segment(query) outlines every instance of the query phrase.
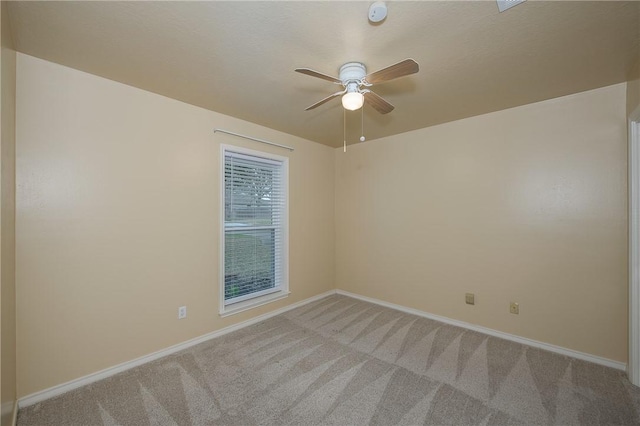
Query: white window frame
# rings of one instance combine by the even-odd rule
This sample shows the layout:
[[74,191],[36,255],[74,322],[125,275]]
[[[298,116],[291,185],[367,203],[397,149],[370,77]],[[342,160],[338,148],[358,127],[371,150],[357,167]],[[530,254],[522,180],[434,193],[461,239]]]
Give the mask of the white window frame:
[[[219,315],[226,316],[245,311],[286,297],[290,294],[289,289],[289,270],[288,266],[289,254],[288,246],[289,210],[288,158],[274,154],[231,145],[221,144],[220,149],[220,247],[219,300]],[[282,163],[282,175],[285,206],[283,210],[282,247],[280,252],[275,255],[280,256],[281,272],[282,281],[278,288],[266,290],[244,296],[232,304],[225,304],[225,241],[226,237],[225,228],[225,155],[227,151],[280,162]]]
[[628,153],[629,157],[628,162],[629,219],[629,239],[629,291],[628,340],[629,358],[627,366],[628,378],[633,385],[640,386],[640,106],[629,117]]

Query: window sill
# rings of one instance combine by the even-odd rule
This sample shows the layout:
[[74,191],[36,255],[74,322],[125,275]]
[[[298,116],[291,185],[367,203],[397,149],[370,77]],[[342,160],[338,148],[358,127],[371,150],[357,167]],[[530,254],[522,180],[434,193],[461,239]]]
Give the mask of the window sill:
[[248,300],[224,307],[219,313],[220,317],[225,317],[233,315],[239,313],[283,299],[287,297],[291,293],[288,291],[280,291],[253,299]]

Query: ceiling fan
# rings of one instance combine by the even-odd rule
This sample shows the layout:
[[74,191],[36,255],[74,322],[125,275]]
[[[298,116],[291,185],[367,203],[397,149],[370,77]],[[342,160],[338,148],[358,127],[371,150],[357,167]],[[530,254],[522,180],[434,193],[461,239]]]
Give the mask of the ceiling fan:
[[296,68],[296,72],[323,79],[343,86],[343,90],[336,92],[304,109],[311,110],[338,96],[342,96],[342,104],[345,109],[354,111],[362,107],[365,101],[381,114],[387,114],[393,110],[394,106],[378,95],[368,89],[371,85],[382,83],[411,74],[417,73],[419,69],[418,63],[412,59],[407,59],[372,73],[367,74],[365,65],[358,62],[349,62],[340,67],[339,79],[308,68]]

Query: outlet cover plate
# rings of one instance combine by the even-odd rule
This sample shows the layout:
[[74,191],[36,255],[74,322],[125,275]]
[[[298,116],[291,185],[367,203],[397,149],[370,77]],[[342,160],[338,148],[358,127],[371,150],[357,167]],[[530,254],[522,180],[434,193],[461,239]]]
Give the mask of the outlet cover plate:
[[475,295],[472,293],[466,293],[465,296],[465,300],[466,304],[474,305],[475,303]]
[[515,314],[519,314],[519,304],[515,302],[511,302],[510,305],[510,313]]

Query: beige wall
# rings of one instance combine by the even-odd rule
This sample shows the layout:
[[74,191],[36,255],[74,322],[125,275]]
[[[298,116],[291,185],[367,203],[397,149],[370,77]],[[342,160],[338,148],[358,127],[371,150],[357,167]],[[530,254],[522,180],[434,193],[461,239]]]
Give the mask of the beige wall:
[[[331,148],[18,53],[17,108],[17,205],[16,236],[18,300],[18,393],[20,397],[129,360],[333,289],[334,285],[334,156]],[[247,312],[220,319],[218,312],[219,224],[219,146],[221,142],[273,152],[290,157],[290,297]],[[294,153],[212,132],[217,127],[294,146]],[[188,318],[177,321],[177,307],[187,305]]]
[[15,106],[16,54],[13,48],[7,12],[7,2],[2,2],[0,12],[1,16],[0,99],[0,214],[0,303],[0,388],[1,426],[12,424],[14,403],[16,398],[16,329],[15,306],[16,302],[15,279]]
[[[627,117],[633,117],[634,120],[638,120],[640,116],[640,52],[639,57],[629,74],[629,79],[627,83],[627,90],[626,94],[627,100]],[[637,6],[640,8],[640,1]]]
[[[627,188],[625,83],[437,126],[349,147],[347,154],[336,148],[336,288],[623,362],[627,360]],[[476,306],[465,305],[464,292],[476,293]],[[509,301],[520,302],[520,315],[509,314]]]
[[[624,362],[626,358],[626,173],[625,84],[613,86],[350,146],[347,153],[18,53],[17,144],[18,396],[23,396],[126,361],[329,290],[337,288]],[[217,313],[219,193],[219,141],[289,155],[291,189],[290,298],[248,312],[221,319]],[[294,146],[293,153],[211,132],[216,126]],[[519,301],[522,312],[517,316],[507,313],[509,300]],[[477,305],[464,305],[464,292],[476,292]],[[177,321],[176,309],[188,305],[188,320]]]
[[[627,80],[628,80],[627,91],[627,116],[631,117],[633,113],[633,119],[636,120],[640,117],[640,31],[638,31],[638,46],[637,59],[634,65],[630,71]],[[637,14],[640,22],[640,1],[636,4]]]

